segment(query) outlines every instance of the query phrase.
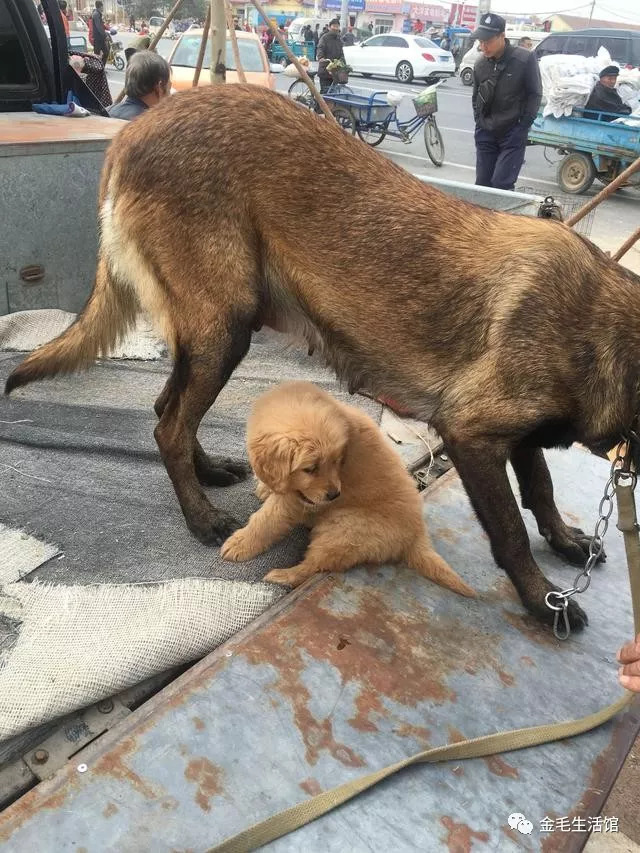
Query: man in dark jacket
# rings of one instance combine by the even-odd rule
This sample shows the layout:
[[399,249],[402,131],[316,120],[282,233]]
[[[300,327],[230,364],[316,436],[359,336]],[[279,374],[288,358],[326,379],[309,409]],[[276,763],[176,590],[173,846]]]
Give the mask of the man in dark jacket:
[[344,62],[343,42],[340,36],[340,20],[334,17],[329,24],[329,30],[319,40],[316,52],[316,58],[319,64],[318,74],[320,82],[320,89],[321,93],[326,92],[332,83],[332,78],[330,74],[326,69],[328,63],[339,58]]
[[[616,89],[617,79],[620,69],[615,66],[608,66],[599,73],[599,81],[593,89],[585,107],[584,117],[609,122],[614,120],[615,116],[611,115],[598,115],[602,112],[628,116],[632,111],[631,106],[625,105]],[[587,110],[597,110],[588,114]]]
[[96,0],[95,4],[95,8],[91,17],[94,53],[102,60],[102,64],[106,66],[109,54],[107,35],[103,20],[102,12],[103,4],[102,0]]
[[481,16],[479,25],[471,38],[478,39],[481,55],[474,67],[474,80],[472,101],[475,121],[476,167],[476,185],[513,190],[524,160],[528,131],[536,116],[542,97],[541,79],[535,54],[519,47],[512,46],[505,38],[505,20],[496,14],[488,13]]

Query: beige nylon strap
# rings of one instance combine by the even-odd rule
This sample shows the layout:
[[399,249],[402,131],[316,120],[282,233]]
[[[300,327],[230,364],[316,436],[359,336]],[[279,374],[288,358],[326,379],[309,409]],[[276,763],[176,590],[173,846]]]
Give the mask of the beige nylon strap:
[[[484,757],[498,753],[512,751],[562,739],[586,732],[606,722],[626,707],[633,697],[631,693],[627,693],[611,705],[580,719],[496,733],[426,750],[387,767],[324,792],[308,800],[267,818],[210,849],[207,853],[247,853],[307,824],[407,766],[418,763],[433,763],[442,761]],[[640,633],[640,543],[632,488],[618,485],[616,489],[619,516],[618,527],[623,533],[630,579],[635,629],[636,633]]]

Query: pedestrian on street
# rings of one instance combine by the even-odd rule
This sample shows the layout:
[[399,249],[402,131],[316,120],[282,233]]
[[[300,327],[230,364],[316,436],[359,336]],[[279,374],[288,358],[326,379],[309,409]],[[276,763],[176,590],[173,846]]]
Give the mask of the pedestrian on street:
[[347,30],[342,37],[343,46],[353,46],[355,43],[355,37],[353,33],[353,27],[349,26]]
[[482,56],[476,61],[473,72],[473,89],[472,102],[475,121],[476,169],[476,185],[508,190],[513,190],[524,160],[529,129],[537,114],[542,95],[541,81],[536,54],[509,44],[505,37],[505,19],[493,13],[488,13],[481,16],[478,28],[470,37],[478,41]]
[[316,54],[316,58],[319,64],[318,74],[320,82],[320,92],[323,93],[327,91],[333,82],[331,74],[326,69],[328,64],[334,60],[344,60],[343,42],[340,36],[340,22],[339,18],[334,18],[329,23],[329,28],[327,32],[322,35],[318,43]]
[[[585,107],[584,117],[609,122],[614,120],[614,115],[600,115],[601,112],[623,115],[629,115],[632,111],[631,107],[624,103],[616,90],[619,68],[612,65],[604,68],[599,75],[599,79],[591,93]],[[587,110],[595,110],[596,112],[588,113]]]
[[529,51],[533,50],[533,43],[531,37],[525,36],[519,39],[518,43],[518,47],[521,47]]
[[105,27],[102,14],[103,6],[102,0],[95,0],[95,7],[91,17],[93,46],[95,55],[100,58],[105,67],[109,56],[109,49],[107,33]]
[[68,39],[70,35],[70,31],[69,20],[67,14],[67,0],[58,0],[58,3],[61,17],[66,35]]
[[318,22],[315,26],[315,30],[313,32],[313,40],[317,48],[320,36],[319,33],[319,28],[320,24]]
[[108,112],[110,117],[125,120],[131,120],[136,118],[148,109],[170,95],[170,67],[167,61],[155,52],[147,50],[137,52],[131,57],[126,69],[125,84],[125,96],[122,101],[109,108]]
[[370,22],[367,27],[367,30],[368,28],[370,34],[373,34],[374,28],[374,26],[372,22]]

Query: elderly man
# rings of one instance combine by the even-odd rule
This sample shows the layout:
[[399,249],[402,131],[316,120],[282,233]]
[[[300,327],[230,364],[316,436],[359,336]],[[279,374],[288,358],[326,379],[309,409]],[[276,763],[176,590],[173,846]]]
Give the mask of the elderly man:
[[344,61],[343,43],[340,34],[340,20],[334,17],[329,24],[329,29],[319,40],[316,53],[316,58],[319,63],[319,67],[318,74],[320,82],[320,89],[321,93],[327,92],[333,81],[331,75],[326,69],[327,65],[334,60],[340,59]]
[[146,50],[134,53],[127,66],[125,81],[125,97],[121,102],[116,104],[108,110],[110,117],[125,120],[130,120],[134,119],[169,95],[170,91],[170,68],[166,60],[154,52]]
[[478,41],[482,55],[475,63],[473,74],[473,92],[472,101],[475,120],[476,168],[476,185],[513,190],[524,160],[528,131],[536,116],[542,97],[541,79],[535,54],[522,48],[509,44],[505,37],[505,19],[493,13],[488,13],[481,16],[478,28],[471,36]]
[[[599,75],[599,81],[593,89],[585,107],[584,117],[609,122],[614,120],[615,115],[600,115],[600,113],[610,113],[618,115],[629,115],[632,111],[631,107],[625,104],[616,90],[619,68],[612,65],[603,69]],[[588,109],[596,111],[588,113]]]

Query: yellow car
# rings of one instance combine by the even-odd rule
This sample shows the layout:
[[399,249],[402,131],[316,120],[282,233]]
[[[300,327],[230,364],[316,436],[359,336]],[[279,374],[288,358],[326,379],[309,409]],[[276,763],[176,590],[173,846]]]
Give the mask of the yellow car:
[[[203,33],[203,29],[190,29],[181,36],[168,59],[172,74],[172,88],[176,91],[182,91],[191,88]],[[258,36],[254,33],[236,31],[240,60],[246,76],[246,82],[275,90],[275,78],[271,70],[268,58]],[[227,33],[226,54],[225,62],[227,70],[226,80],[230,83],[239,82],[236,70],[231,42]],[[209,38],[198,85],[210,85],[209,71],[211,54]]]

